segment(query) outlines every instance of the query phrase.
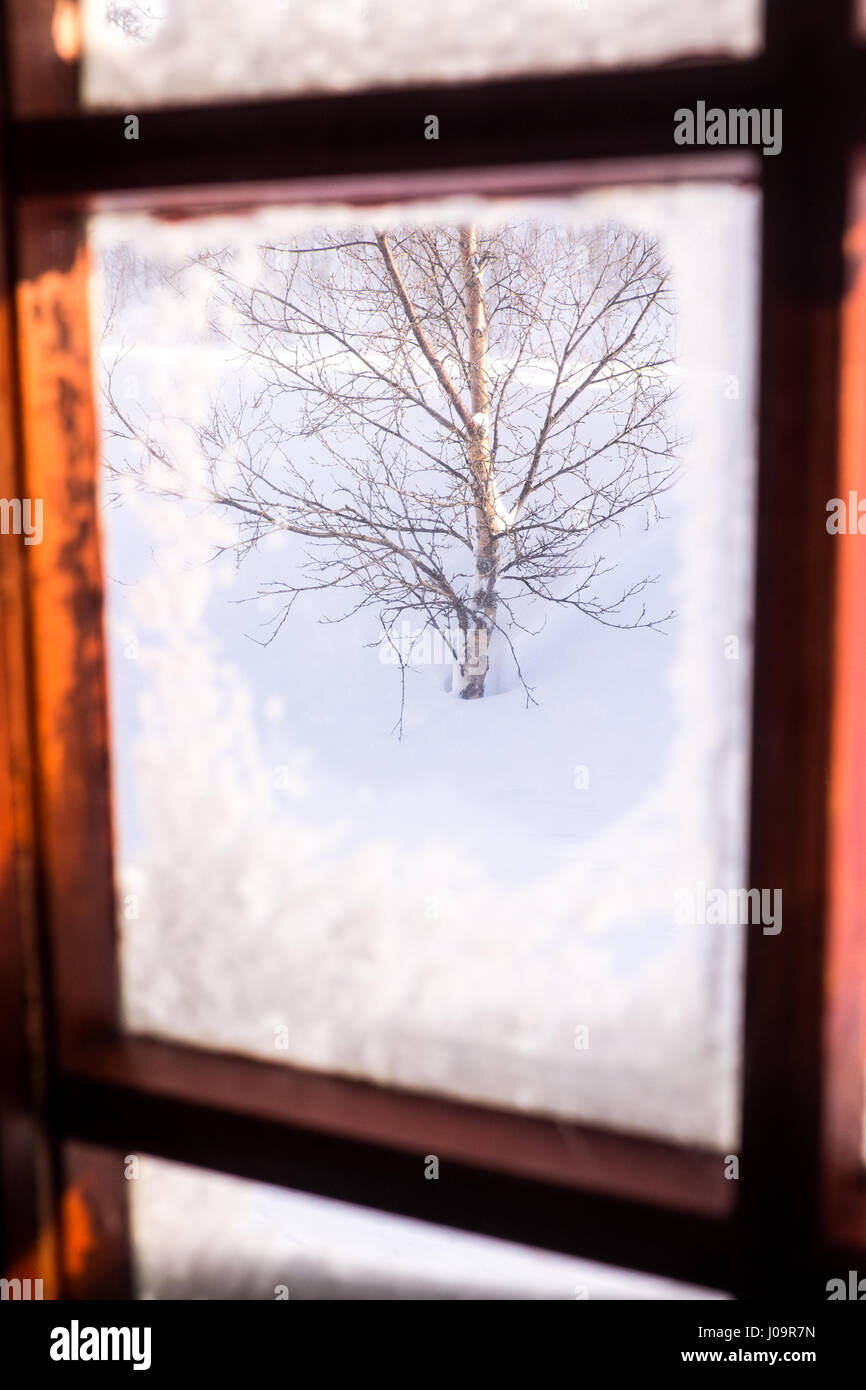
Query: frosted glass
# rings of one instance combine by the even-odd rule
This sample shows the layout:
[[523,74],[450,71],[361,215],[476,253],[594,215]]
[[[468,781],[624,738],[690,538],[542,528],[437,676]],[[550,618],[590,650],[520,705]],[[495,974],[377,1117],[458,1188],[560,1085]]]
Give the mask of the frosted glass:
[[[737,1142],[742,930],[738,925],[681,925],[674,906],[684,885],[746,886],[746,814],[751,657],[756,193],[740,186],[614,188],[563,199],[376,210],[377,227],[431,227],[475,215],[480,228],[575,229],[585,244],[611,224],[655,237],[672,275],[676,359],[663,368],[676,388],[671,426],[682,439],[679,480],[663,497],[659,520],[631,513],[603,544],[618,587],[657,575],[645,598],[654,614],[676,613],[663,631],[612,629],[566,609],[521,608],[511,638],[535,703],[528,701],[502,642],[485,699],[459,700],[434,652],[415,654],[407,672],[403,739],[397,735],[401,671],[388,658],[375,611],[350,613],[338,588],[303,594],[283,623],[279,588],[300,564],[299,542],[273,529],[242,548],[233,515],[196,498],[202,458],[194,427],[217,401],[233,425],[215,468],[232,478],[241,454],[278,479],[279,452],[322,463],[321,446],[300,424],[275,443],[285,392],[263,396],[262,362],[242,350],[232,313],[217,302],[209,253],[229,254],[238,283],[268,286],[268,245],[308,246],[329,233],[352,241],[358,213],[273,209],[253,217],[165,225],[136,215],[97,216],[91,230],[99,267],[94,299],[100,360],[125,417],[177,463],[142,491],[128,472],[140,452],[104,405],[106,536],[122,969],[126,1023],[131,1030],[450,1095],[724,1147]],[[525,367],[527,391],[545,380],[541,358]]]
[[136,110],[144,106],[264,95],[337,91],[428,82],[467,80],[656,62],[712,53],[740,57],[755,53],[760,41],[762,7],[758,0],[509,0],[508,4],[488,5],[476,0],[439,0],[434,4],[399,5],[393,0],[261,0],[253,6],[230,0],[84,0],[83,98],[87,104]]
[[525,1300],[707,1300],[726,1296],[709,1290],[533,1249],[317,1197],[170,1163],[142,1155],[137,1177],[127,1183],[131,1206],[133,1249],[138,1297],[147,1299],[318,1300],[324,1299]]

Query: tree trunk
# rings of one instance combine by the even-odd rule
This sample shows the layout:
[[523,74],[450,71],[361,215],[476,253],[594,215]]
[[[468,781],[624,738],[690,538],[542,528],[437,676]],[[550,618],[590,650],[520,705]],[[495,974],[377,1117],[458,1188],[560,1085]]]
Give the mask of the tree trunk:
[[472,627],[464,630],[462,634],[463,649],[461,653],[460,668],[460,696],[464,699],[474,699],[483,697],[486,677],[489,669],[489,635],[487,629],[482,627]]
[[495,627],[497,603],[496,588],[499,544],[495,469],[490,440],[490,404],[487,362],[488,336],[483,287],[477,259],[477,232],[474,224],[460,230],[460,246],[466,294],[465,308],[468,332],[469,368],[473,429],[468,441],[468,458],[474,501],[475,533],[474,542],[476,581],[473,612],[463,629],[464,649],[461,662],[461,697],[469,700],[483,697],[489,666],[489,649]]

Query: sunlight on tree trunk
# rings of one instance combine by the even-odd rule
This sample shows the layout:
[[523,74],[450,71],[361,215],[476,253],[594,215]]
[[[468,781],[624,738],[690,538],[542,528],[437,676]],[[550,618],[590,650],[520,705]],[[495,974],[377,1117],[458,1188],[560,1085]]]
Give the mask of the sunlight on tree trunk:
[[465,699],[482,698],[489,666],[489,648],[496,621],[498,550],[495,467],[490,445],[490,406],[487,361],[488,349],[487,326],[476,227],[460,228],[459,241],[465,288],[472,429],[468,443],[468,462],[474,501],[475,529],[475,611],[470,616],[464,639],[460,694]]

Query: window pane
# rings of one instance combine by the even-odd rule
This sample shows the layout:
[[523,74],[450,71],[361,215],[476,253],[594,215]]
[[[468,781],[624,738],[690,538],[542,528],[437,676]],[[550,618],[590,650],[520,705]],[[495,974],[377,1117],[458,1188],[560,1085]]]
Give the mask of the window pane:
[[638,65],[711,54],[747,57],[759,47],[762,8],[758,0],[528,0],[490,7],[475,0],[441,0],[435,5],[400,6],[393,0],[322,0],[313,6],[300,0],[263,0],[255,6],[238,6],[234,0],[84,0],[83,94],[86,104],[133,110],[150,105],[293,93],[339,91],[415,83],[485,79],[520,74]]
[[145,1155],[138,1160],[137,1176],[128,1182],[138,1297],[147,1299],[316,1300],[438,1300],[709,1299],[725,1297],[709,1290],[495,1240],[318,1197],[162,1161]]
[[741,940],[738,891],[747,889],[746,814],[752,609],[753,419],[756,193],[741,186],[615,188],[556,200],[379,209],[374,232],[353,213],[280,209],[245,218],[166,224],[128,215],[97,217],[107,548],[123,982],[130,1029],[419,1089],[727,1147],[737,1142]]

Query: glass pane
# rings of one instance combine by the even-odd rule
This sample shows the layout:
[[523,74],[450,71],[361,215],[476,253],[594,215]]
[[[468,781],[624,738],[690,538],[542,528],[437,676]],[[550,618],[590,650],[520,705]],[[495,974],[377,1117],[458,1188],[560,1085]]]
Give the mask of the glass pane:
[[681,1300],[725,1297],[709,1290],[495,1240],[318,1197],[259,1184],[142,1156],[129,1182],[134,1258],[138,1296],[145,1299],[318,1300],[575,1300]]
[[153,105],[282,94],[352,90],[415,83],[487,79],[511,75],[623,66],[710,55],[748,56],[759,48],[762,5],[756,0],[518,0],[492,7],[475,0],[441,0],[435,5],[401,5],[392,0],[320,0],[315,6],[300,0],[263,0],[257,5],[240,6],[233,0],[85,0],[82,90],[86,104],[135,110]]
[[105,509],[124,999],[129,1029],[399,1085],[726,1147],[736,1143],[742,931],[738,889],[747,889],[746,816],[752,610],[753,378],[757,194],[744,186],[629,187],[532,202],[455,203],[364,212],[280,209],[245,218],[163,223],[129,215],[96,217],[98,347],[104,382]]

